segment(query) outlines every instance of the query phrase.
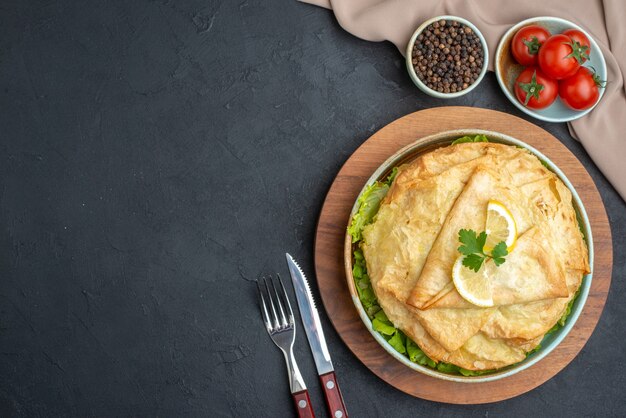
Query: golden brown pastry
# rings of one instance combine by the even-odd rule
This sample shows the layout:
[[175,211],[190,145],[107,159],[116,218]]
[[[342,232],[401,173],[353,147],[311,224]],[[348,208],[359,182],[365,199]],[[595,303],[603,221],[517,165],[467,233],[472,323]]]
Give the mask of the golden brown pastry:
[[[587,247],[579,230],[570,192],[565,185],[534,156],[524,149],[495,143],[464,143],[439,149],[421,156],[412,163],[401,167],[373,222],[364,228],[361,246],[373,288],[380,304],[390,320],[416,342],[425,353],[434,360],[448,362],[470,370],[485,370],[503,367],[523,360],[527,352],[539,344],[544,334],[558,321],[580,285],[583,275],[589,272]],[[494,306],[487,308],[475,306],[461,297],[452,283],[451,269],[458,256],[458,229],[485,230],[487,202],[491,199],[499,200],[512,212],[518,228],[518,242],[500,267],[486,261],[485,268],[493,294]]]

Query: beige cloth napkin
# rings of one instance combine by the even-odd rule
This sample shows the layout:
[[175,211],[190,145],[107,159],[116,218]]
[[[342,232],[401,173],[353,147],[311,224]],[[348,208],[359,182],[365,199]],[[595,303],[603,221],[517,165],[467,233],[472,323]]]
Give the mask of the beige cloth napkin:
[[626,71],[626,0],[398,0],[300,0],[305,2],[332,9],[340,25],[347,31],[360,38],[371,41],[391,40],[403,54],[412,33],[424,20],[439,15],[456,15],[466,18],[477,26],[486,38],[490,52],[490,69],[493,70],[494,54],[500,38],[511,26],[522,20],[537,16],[557,16],[574,22],[587,30],[601,47],[607,64],[608,78],[605,94],[596,108],[586,116],[568,124],[572,136],[580,140],[587,152],[623,198],[626,201],[626,93],[624,83]]

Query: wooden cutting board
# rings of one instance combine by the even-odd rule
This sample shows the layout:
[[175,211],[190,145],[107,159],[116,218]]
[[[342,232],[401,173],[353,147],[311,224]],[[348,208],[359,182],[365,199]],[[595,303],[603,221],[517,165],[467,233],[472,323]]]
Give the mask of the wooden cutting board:
[[[561,142],[546,131],[520,118],[492,110],[464,107],[440,107],[415,112],[392,122],[374,134],[357,149],[340,170],[327,195],[318,222],[315,245],[315,265],[318,284],[324,306],[333,325],[347,346],[372,372],[391,385],[413,396],[434,401],[459,404],[476,404],[500,401],[522,394],[540,385],[558,373],[578,354],[594,330],[605,304],[610,285],[612,268],[612,246],[610,229],[604,205],[592,179],[579,161]],[[368,332],[357,313],[350,296],[344,271],[343,249],[345,233],[351,209],[359,192],[375,169],[398,150],[422,137],[439,132],[454,129],[480,129],[497,131],[522,140],[545,154],[563,171],[577,190],[590,219],[595,253],[591,289],[583,311],[571,332],[555,350],[537,364],[504,380],[485,383],[458,383],[439,380],[409,369],[386,352]]]

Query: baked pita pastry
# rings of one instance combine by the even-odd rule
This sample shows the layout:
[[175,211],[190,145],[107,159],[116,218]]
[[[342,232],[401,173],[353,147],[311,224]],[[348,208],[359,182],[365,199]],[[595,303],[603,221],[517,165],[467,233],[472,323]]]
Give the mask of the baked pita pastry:
[[[544,335],[559,320],[589,269],[587,247],[579,230],[571,195],[567,187],[534,156],[523,149],[496,143],[465,143],[438,149],[421,156],[413,162],[401,167],[373,222],[364,228],[361,243],[373,289],[381,306],[391,321],[417,343],[424,352],[435,361],[445,361],[470,370],[484,370],[500,368],[523,360],[528,352],[538,345]],[[518,227],[517,244],[500,267],[488,261],[484,266],[493,293],[494,307],[480,308],[463,299],[454,287],[451,277],[452,266],[459,255],[458,231],[462,229],[485,230],[487,202],[491,199],[499,200],[511,211]]]

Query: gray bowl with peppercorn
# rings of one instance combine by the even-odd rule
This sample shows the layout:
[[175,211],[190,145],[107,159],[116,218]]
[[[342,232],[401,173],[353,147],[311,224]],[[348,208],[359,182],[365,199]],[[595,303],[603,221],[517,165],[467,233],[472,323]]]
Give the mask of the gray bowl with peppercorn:
[[488,64],[488,49],[486,41],[482,34],[471,22],[459,17],[446,15],[432,18],[421,24],[413,34],[407,46],[406,55],[406,63],[408,72],[412,80],[420,90],[431,96],[439,98],[452,98],[461,96],[473,90],[480,82],[486,73]]

